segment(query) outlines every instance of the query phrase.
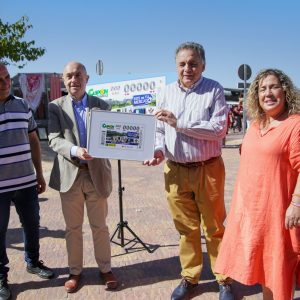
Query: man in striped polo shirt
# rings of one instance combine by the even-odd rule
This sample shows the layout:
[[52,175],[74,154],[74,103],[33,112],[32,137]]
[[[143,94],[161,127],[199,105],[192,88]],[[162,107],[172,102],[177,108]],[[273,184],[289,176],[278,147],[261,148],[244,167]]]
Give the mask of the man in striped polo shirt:
[[[201,243],[201,226],[205,237],[212,270],[216,259],[224,231],[223,223],[226,216],[224,201],[224,188],[225,174],[224,165],[221,155],[222,140],[226,133],[228,111],[222,86],[217,82],[202,76],[205,66],[205,50],[200,44],[189,42],[180,45],[176,51],[176,66],[179,80],[166,87],[158,101],[156,142],[154,158],[143,163],[147,165],[158,165],[166,158],[164,169],[166,194],[175,226],[180,235],[180,259],[182,270],[182,280],[172,293],[171,300],[178,300],[188,299],[198,292],[197,286],[203,266]],[[215,274],[220,288],[219,299],[224,300],[232,300],[233,296],[230,284],[231,280],[220,274]]]
[[11,293],[7,283],[7,274],[10,269],[6,266],[9,262],[6,251],[6,235],[9,219],[11,202],[13,202],[20,219],[23,228],[24,236],[25,260],[27,264],[27,272],[38,275],[40,277],[46,279],[52,278],[54,275],[53,271],[45,266],[39,259],[39,209],[38,194],[45,191],[46,185],[42,171],[40,148],[39,140],[36,133],[36,125],[32,113],[26,101],[22,99],[16,98],[10,94],[11,81],[10,76],[5,65],[0,62],[0,166],[1,170],[0,175],[0,300],[11,299]]

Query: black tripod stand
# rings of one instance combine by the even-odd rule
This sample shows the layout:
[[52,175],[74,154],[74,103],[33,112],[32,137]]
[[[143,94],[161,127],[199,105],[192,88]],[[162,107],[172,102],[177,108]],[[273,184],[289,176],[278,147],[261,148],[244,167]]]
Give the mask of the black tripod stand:
[[[138,243],[142,244],[143,247],[150,253],[154,252],[135,234],[133,230],[129,227],[128,222],[123,220],[123,202],[122,200],[123,196],[123,192],[126,188],[122,187],[121,170],[121,162],[122,161],[118,160],[118,185],[119,201],[119,205],[120,221],[117,225],[117,227],[112,236],[110,240],[112,242],[122,247],[124,247],[130,243],[134,243],[134,245]],[[134,238],[130,240],[124,238],[124,228],[125,228],[131,233]],[[117,233],[117,238],[120,239],[120,243],[113,240],[116,235]],[[126,244],[125,242],[126,239]]]

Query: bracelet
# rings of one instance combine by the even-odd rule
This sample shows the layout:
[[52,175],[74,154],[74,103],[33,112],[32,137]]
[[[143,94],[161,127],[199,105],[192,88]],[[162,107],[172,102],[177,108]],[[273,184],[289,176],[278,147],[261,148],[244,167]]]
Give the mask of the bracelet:
[[296,203],[292,201],[291,200],[291,204],[296,207],[299,207],[300,209],[300,203]]
[[300,198],[300,194],[298,194],[294,193],[296,194],[292,194],[292,196],[295,196]]

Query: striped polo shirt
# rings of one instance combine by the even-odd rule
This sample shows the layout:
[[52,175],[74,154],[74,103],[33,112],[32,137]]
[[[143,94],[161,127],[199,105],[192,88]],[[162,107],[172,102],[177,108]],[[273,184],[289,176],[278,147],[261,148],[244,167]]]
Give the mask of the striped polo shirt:
[[158,108],[171,111],[177,119],[177,128],[171,127],[166,123],[161,121],[157,121],[156,140],[155,149],[160,149],[165,153],[165,157],[173,161],[182,163],[204,161],[221,155],[222,140],[226,134],[228,108],[225,100],[223,87],[216,81],[203,77],[201,77],[191,88],[187,89],[182,87],[178,81],[167,85],[158,98]]
[[10,95],[6,101],[0,101],[0,193],[2,193],[17,190],[32,186],[37,185],[36,176],[32,160],[28,134],[36,129],[37,126],[28,103],[24,100]]

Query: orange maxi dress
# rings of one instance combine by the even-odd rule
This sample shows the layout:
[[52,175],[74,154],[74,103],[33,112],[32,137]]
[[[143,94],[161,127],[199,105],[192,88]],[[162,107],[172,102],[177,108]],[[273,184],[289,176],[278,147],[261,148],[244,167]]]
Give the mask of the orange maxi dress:
[[[270,129],[262,136],[257,124],[253,123],[245,135],[243,143],[240,164],[225,232],[215,267],[215,272],[225,274],[235,280],[247,285],[251,285],[259,283],[264,285],[271,289],[275,300],[291,300],[294,275],[298,269],[298,256],[300,252],[300,227],[286,230],[284,224],[286,210],[290,203],[300,169],[300,115],[293,115],[284,120],[278,127]],[[297,282],[299,279],[299,274],[297,274]]]

